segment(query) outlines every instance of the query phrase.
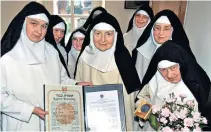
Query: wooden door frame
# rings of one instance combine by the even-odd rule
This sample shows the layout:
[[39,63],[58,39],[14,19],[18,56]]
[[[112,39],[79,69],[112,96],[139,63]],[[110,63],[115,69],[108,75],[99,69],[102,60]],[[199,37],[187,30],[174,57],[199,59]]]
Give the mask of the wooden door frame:
[[[179,8],[179,12],[174,14],[178,14],[178,18],[179,18],[182,24],[184,24],[185,18],[187,7],[187,1],[177,1],[175,2],[180,2]],[[151,0],[150,2],[150,6],[151,6],[154,12],[155,16],[157,12],[156,11],[158,10],[154,9],[153,8],[156,8],[156,6],[153,6],[153,2],[157,2],[155,3],[162,2],[174,2],[172,1],[167,0],[163,1],[153,1]],[[158,12],[162,10],[164,9],[159,9],[159,11]],[[170,8],[165,8],[168,9]]]

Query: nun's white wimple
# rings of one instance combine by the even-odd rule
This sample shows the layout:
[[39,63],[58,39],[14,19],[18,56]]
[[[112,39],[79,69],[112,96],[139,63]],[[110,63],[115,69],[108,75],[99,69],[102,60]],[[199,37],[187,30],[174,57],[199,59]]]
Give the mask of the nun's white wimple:
[[147,12],[143,10],[139,10],[136,14],[141,14],[149,17],[148,13]]
[[161,16],[160,19],[159,17],[155,23],[160,23],[167,24],[171,24],[171,23],[168,18],[167,16]]
[[96,30],[116,30],[109,24],[105,23],[101,22],[103,23],[96,24],[93,29]]
[[177,63],[166,60],[163,60],[158,63],[158,68],[167,68],[172,66],[176,64],[177,64]]
[[32,15],[26,16],[30,18],[38,19],[42,20],[48,23],[49,23],[49,19],[48,18],[44,13],[39,13],[41,14]]
[[84,38],[85,36],[85,35],[78,31],[74,33],[73,36],[74,38],[79,37]]
[[52,28],[55,28],[64,29],[65,31],[65,24],[62,22],[59,23]]

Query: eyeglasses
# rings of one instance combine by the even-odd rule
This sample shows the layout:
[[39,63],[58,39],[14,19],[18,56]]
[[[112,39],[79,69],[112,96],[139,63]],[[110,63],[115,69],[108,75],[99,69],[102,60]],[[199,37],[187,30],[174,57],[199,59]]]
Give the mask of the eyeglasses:
[[163,31],[164,33],[171,32],[173,28],[172,27],[172,26],[163,27],[163,28],[159,26],[154,26],[153,29],[154,32],[159,33],[162,31]]

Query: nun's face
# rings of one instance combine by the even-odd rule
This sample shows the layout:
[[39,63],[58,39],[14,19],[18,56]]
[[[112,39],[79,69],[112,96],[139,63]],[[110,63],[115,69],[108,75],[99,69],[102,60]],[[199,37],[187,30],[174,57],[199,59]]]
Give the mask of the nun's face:
[[45,36],[47,31],[48,23],[42,20],[38,19],[31,18],[27,18],[26,21],[26,32],[27,36],[31,41],[36,43],[39,42],[44,39]]
[[148,21],[149,21],[149,17],[145,15],[141,14],[136,14],[135,17],[135,23],[138,28],[142,28],[147,25]]
[[167,68],[159,68],[159,70],[164,79],[169,82],[173,83],[177,83],[181,80],[181,76],[180,69],[178,64],[176,64],[172,66]]
[[113,44],[114,40],[114,36],[115,36],[114,30],[94,30],[93,35],[93,39],[95,47],[99,49],[101,51],[105,51],[111,48]]
[[78,51],[80,51],[81,50],[84,39],[84,37],[73,37],[72,42],[74,48]]
[[157,43],[162,44],[167,41],[171,39],[173,28],[171,25],[172,24],[168,24],[158,23],[154,25],[153,30],[153,34],[154,38]]
[[63,38],[64,38],[64,34],[65,30],[60,28],[53,28],[53,30],[54,40],[55,40],[58,45]]

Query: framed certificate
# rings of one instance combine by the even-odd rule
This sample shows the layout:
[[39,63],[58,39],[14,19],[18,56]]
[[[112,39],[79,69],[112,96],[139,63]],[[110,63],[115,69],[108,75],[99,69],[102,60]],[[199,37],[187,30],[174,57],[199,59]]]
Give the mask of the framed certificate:
[[83,97],[83,90],[81,86],[72,85],[67,86],[57,85],[44,85],[44,109],[50,113],[45,117],[45,130],[48,131],[67,131],[71,132],[84,131],[84,118]]
[[135,1],[129,0],[125,0],[124,8],[127,9],[138,9],[136,8],[142,5],[149,5],[149,0],[136,1],[136,0]]
[[113,85],[103,85],[91,87],[88,86],[84,87],[84,95],[85,115],[85,130],[88,131],[97,131],[104,132],[102,131],[108,132],[113,131],[118,132],[122,131],[126,131],[125,118],[124,100],[123,95],[123,88],[122,84],[117,84]]

